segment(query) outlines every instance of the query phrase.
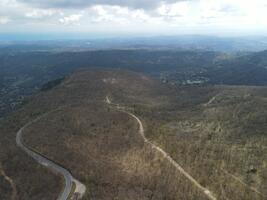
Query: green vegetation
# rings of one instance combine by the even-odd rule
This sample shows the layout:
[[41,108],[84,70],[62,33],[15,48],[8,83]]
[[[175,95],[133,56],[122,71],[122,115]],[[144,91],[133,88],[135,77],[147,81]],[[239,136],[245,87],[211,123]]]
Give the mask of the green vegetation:
[[238,85],[267,85],[266,51],[258,53],[244,54],[246,53],[223,53],[214,51],[178,50],[144,50],[140,49],[128,50],[103,50],[70,52],[44,51],[32,51],[26,48],[24,51],[4,52],[0,53],[0,117],[18,108],[27,96],[34,94],[39,91],[48,87],[47,89],[60,82],[60,78],[65,76],[79,69],[84,68],[93,69],[97,68],[126,69],[148,74],[154,77],[161,78],[163,82],[182,85],[199,84],[215,84]]
[[60,79],[53,80],[48,82],[42,86],[40,90],[43,91],[51,90],[53,88],[60,84],[64,79],[65,78],[58,78]]

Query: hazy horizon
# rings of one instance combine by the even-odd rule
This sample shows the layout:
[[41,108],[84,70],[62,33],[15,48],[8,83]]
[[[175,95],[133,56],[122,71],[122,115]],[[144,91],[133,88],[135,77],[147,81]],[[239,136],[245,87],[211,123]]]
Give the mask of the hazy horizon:
[[129,40],[142,39],[158,39],[179,38],[190,37],[192,40],[202,38],[206,38],[229,39],[260,39],[262,38],[267,39],[267,34],[260,34],[258,35],[254,34],[248,35],[250,34],[244,35],[226,35],[204,34],[182,34],[178,35],[156,34],[146,34],[148,35],[140,34],[111,34],[81,33],[0,33],[0,41],[51,41],[55,40],[55,41],[84,40],[103,40],[108,39],[106,40],[113,39]]

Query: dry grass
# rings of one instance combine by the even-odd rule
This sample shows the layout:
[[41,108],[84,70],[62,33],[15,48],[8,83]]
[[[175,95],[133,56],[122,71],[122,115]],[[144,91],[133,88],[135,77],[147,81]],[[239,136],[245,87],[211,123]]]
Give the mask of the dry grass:
[[[266,98],[266,89],[262,88],[248,88],[236,87],[234,88],[216,88],[216,99],[211,104],[207,105],[200,102],[188,108],[185,106],[180,109],[175,109],[170,112],[166,112],[164,108],[159,111],[162,114],[152,119],[149,114],[143,113],[143,109],[139,109],[138,114],[143,117],[147,124],[148,135],[154,141],[172,155],[172,157],[184,167],[198,180],[205,186],[211,189],[221,199],[240,199],[244,200],[259,199],[267,199],[266,189],[267,185],[266,162],[267,162],[266,153],[267,136],[266,138],[267,125],[266,121],[267,117],[266,109],[267,105]],[[256,172],[249,171],[252,167],[256,169]],[[196,93],[202,88],[196,88]],[[234,179],[233,176],[237,177],[241,180]],[[225,170],[230,173],[225,174]],[[180,91],[176,93],[179,95]]]
[[[236,87],[188,86],[176,88],[172,86],[162,85],[156,81],[140,74],[123,71],[81,71],[67,78],[63,83],[52,90],[40,94],[31,99],[30,102],[1,125],[1,133],[0,160],[6,173],[13,179],[18,189],[18,195],[23,199],[53,199],[60,189],[60,179],[36,164],[15,147],[15,134],[19,127],[28,121],[43,113],[61,106],[65,107],[41,121],[37,122],[25,131],[25,142],[48,157],[65,166],[82,182],[87,186],[87,193],[84,199],[154,199],[202,200],[206,198],[157,153],[144,143],[137,131],[137,125],[135,121],[125,114],[107,107],[104,103],[105,96],[109,95],[115,102],[132,108],[136,115],[141,118],[145,126],[147,137],[164,149],[196,179],[204,186],[210,189],[220,199],[262,200],[266,198],[267,184],[267,163],[266,115],[267,88]],[[0,187],[10,197],[12,191],[0,177]],[[250,188],[255,189],[265,196],[260,195]],[[252,165],[256,172],[249,172]],[[232,177],[238,177],[244,184]],[[210,101],[215,96],[216,98]]]
[[[37,123],[27,130],[25,142],[44,154],[63,165],[68,167],[77,178],[87,185],[88,190],[84,199],[171,199],[205,199],[196,188],[192,187],[190,182],[188,182],[165,160],[149,146],[145,146],[141,137],[138,133],[136,122],[123,113],[121,113],[106,107],[104,103],[98,104],[85,104],[78,106],[67,108],[58,113],[51,115],[45,120]],[[43,130],[36,135],[36,129]]]

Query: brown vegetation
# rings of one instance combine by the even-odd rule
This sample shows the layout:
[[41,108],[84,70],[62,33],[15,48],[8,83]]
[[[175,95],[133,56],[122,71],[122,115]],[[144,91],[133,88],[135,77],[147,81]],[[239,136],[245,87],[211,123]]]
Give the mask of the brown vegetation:
[[[267,157],[267,139],[266,135],[267,127],[267,88],[208,86],[190,86],[176,87],[168,85],[162,85],[156,81],[140,74],[123,71],[114,71],[80,71],[69,77],[60,85],[51,90],[41,93],[36,96],[18,112],[13,114],[6,122],[1,124],[1,131],[0,160],[6,173],[13,179],[17,187],[20,199],[54,199],[60,190],[60,179],[38,165],[15,147],[15,132],[26,122],[45,112],[61,107],[57,112],[52,113],[44,119],[35,123],[25,130],[24,140],[26,144],[69,169],[88,188],[84,199],[154,199],[177,199],[181,200],[206,199],[201,192],[188,181],[158,153],[145,144],[137,131],[137,123],[127,115],[109,107],[103,102],[107,94],[115,102],[131,108],[136,115],[140,117],[145,126],[146,135],[151,141],[164,149],[203,186],[208,188],[220,199],[264,200],[267,195]],[[3,199],[11,196],[12,190],[0,177],[0,188],[8,193]]]
[[[203,185],[214,191],[219,199],[240,199],[244,200],[259,199],[267,199],[266,189],[267,185],[266,162],[266,147],[267,115],[266,110],[267,104],[266,97],[267,91],[265,88],[225,87],[213,87],[205,94],[200,96],[194,104],[195,98],[187,98],[187,102],[182,106],[167,112],[168,107],[164,108],[158,110],[154,109],[144,112],[145,109],[139,109],[137,113],[142,116],[147,125],[147,132],[149,137],[164,149]],[[179,97],[184,96],[192,90],[194,95],[201,94],[201,90],[207,90],[207,88],[194,87],[190,89],[178,88],[176,93]],[[212,98],[215,96],[214,101],[206,100]],[[253,167],[253,172],[248,170]],[[174,107],[170,103],[170,107]],[[239,181],[234,177],[238,177]]]

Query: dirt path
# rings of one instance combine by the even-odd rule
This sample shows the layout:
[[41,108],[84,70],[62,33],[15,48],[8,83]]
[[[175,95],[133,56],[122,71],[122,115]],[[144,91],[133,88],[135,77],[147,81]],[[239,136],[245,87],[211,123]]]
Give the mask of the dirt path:
[[248,185],[244,182],[238,177],[234,175],[223,169],[221,169],[223,172],[231,177],[236,181],[240,183],[242,185],[246,187],[252,191],[263,197],[265,197],[264,195],[255,188]]
[[206,103],[202,105],[207,106],[211,104],[215,101],[218,96],[218,94],[214,96]]
[[12,200],[16,200],[18,199],[17,196],[17,191],[16,186],[12,179],[8,176],[6,174],[1,165],[0,163],[0,176],[1,174],[4,178],[10,185],[12,189],[12,194],[11,198]]
[[174,160],[170,157],[168,153],[167,153],[162,149],[154,144],[146,138],[143,125],[140,119],[135,115],[129,112],[124,109],[120,109],[124,107],[121,107],[117,104],[112,103],[108,97],[106,97],[106,102],[107,104],[116,106],[120,111],[126,113],[132,117],[138,122],[139,126],[139,133],[142,137],[145,143],[146,143],[149,145],[151,145],[151,147],[161,153],[163,157],[169,161],[178,171],[182,174],[195,186],[200,190],[211,200],[217,200],[217,198],[213,195],[211,191],[206,188],[202,186],[187,172]]

